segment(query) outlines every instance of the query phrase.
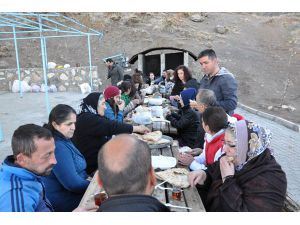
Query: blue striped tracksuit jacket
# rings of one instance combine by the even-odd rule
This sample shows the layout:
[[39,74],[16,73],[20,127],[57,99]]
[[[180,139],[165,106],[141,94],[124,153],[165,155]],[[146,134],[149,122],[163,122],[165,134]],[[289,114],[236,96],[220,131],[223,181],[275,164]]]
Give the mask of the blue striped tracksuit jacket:
[[37,175],[29,171],[14,164],[14,160],[13,156],[8,156],[3,163],[0,169],[0,212],[45,212],[54,211],[50,203],[47,199],[45,195],[45,191],[40,176]]

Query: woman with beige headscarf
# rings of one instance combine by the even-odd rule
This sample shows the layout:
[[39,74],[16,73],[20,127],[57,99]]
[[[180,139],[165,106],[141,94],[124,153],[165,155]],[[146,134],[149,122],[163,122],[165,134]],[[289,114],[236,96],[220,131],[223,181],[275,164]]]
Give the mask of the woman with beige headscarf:
[[271,135],[270,131],[251,122],[245,120],[241,120],[230,126],[226,129],[225,133],[223,149],[225,154],[220,159],[205,170],[192,171],[189,175],[189,181],[192,186],[196,185],[207,211],[281,211],[283,207],[286,193],[287,185],[286,176],[281,167],[276,161],[269,147],[270,143]]

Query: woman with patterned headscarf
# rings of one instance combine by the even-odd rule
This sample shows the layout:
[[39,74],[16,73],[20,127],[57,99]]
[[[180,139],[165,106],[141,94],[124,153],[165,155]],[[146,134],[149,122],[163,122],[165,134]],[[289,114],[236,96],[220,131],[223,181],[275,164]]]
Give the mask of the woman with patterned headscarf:
[[276,161],[270,148],[270,143],[271,135],[270,131],[251,122],[244,120],[240,120],[235,125],[231,125],[225,130],[224,144],[223,146],[225,154],[216,162],[205,170],[194,171],[189,174],[189,181],[192,186],[196,185],[207,211],[281,211],[283,207],[286,193],[287,185],[286,176],[281,167]]
[[105,143],[111,139],[112,135],[116,135],[124,133],[130,133],[134,132],[141,133],[149,132],[149,129],[144,126],[132,126],[132,125],[110,120],[104,116],[106,107],[104,94],[97,92],[93,92],[83,99],[80,105],[79,113],[77,116],[76,128],[72,140],[75,145],[80,151],[84,157],[87,163],[87,168],[86,170],[88,174],[92,174],[97,168],[97,156],[100,149]]

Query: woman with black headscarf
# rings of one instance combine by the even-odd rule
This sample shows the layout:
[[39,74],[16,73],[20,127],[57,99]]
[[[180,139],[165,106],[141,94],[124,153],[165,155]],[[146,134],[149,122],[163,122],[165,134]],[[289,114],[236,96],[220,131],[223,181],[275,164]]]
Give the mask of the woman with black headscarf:
[[206,171],[202,170],[194,171],[189,174],[189,181],[192,186],[196,185],[207,211],[278,211],[282,211],[284,203],[287,187],[287,183],[286,176],[280,165],[276,161],[269,147],[270,143],[271,135],[270,131],[251,122],[244,120],[239,120],[235,125],[231,125],[225,130],[224,144],[223,148],[225,153],[217,162],[208,167]]
[[93,92],[83,99],[80,105],[80,109],[79,113],[77,117],[76,129],[72,140],[75,145],[81,152],[85,158],[87,163],[87,167],[86,171],[90,174],[94,172],[97,168],[97,156],[98,152],[102,146],[110,139],[112,135],[115,135],[123,133],[130,133],[135,132],[142,133],[149,132],[149,129],[144,126],[133,126],[128,124],[122,123],[115,121],[109,120],[104,117],[104,113],[106,108],[105,99],[102,93],[97,92]]

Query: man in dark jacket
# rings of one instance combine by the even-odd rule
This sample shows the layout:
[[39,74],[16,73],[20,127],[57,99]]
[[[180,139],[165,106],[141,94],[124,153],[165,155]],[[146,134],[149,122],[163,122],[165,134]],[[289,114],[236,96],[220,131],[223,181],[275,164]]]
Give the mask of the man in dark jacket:
[[223,67],[219,68],[218,60],[215,52],[211,49],[207,49],[199,53],[198,59],[200,63],[205,74],[200,81],[200,89],[208,89],[213,90],[216,96],[218,105],[224,108],[227,114],[232,115],[237,105],[237,83],[232,73],[230,73],[227,69]]
[[180,103],[181,107],[179,112],[170,114],[166,116],[166,119],[170,121],[173,127],[177,128],[179,138],[178,140],[180,146],[187,146],[191,148],[202,148],[203,139],[201,141],[201,133],[200,135],[201,130],[200,115],[190,107],[190,100],[195,100],[196,95],[197,93],[196,89],[192,88],[188,88],[181,92],[180,93]]
[[99,176],[97,177],[99,185],[105,190],[109,198],[101,204],[98,210],[100,212],[168,212],[170,210],[151,195],[154,189],[156,182],[155,174],[151,164],[151,152],[148,146],[145,142],[139,140],[134,136],[126,134],[122,134],[115,137],[105,144],[99,152],[98,157],[98,166]]
[[111,58],[107,58],[109,59],[106,59],[106,64],[108,68],[108,74],[107,79],[111,78],[111,84],[116,87],[118,82],[123,80],[123,68],[119,65],[114,62]]

